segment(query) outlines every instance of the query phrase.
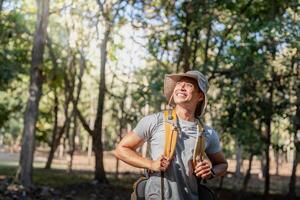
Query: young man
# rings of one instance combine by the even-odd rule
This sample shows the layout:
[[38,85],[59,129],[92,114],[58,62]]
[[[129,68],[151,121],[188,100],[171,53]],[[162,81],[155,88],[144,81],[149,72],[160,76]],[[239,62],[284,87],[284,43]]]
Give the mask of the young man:
[[[146,195],[146,199],[161,199],[161,171],[164,171],[164,198],[172,200],[178,199],[183,200],[198,200],[197,178],[206,179],[210,179],[219,176],[223,176],[226,172],[228,164],[221,150],[219,142],[219,138],[215,130],[207,126],[204,127],[205,145],[205,151],[209,160],[205,160],[197,162],[196,166],[192,167],[191,161],[197,136],[197,118],[201,118],[207,103],[208,82],[204,75],[197,71],[189,71],[185,73],[166,75],[164,82],[164,93],[170,105],[174,107],[176,112],[178,126],[180,131],[177,141],[175,154],[173,159],[163,156],[165,141],[164,119],[162,112],[150,115],[143,118],[137,125],[133,131],[131,131],[121,140],[116,149],[115,154],[119,159],[135,167],[144,168],[153,172],[147,182],[145,191]],[[141,157],[135,150],[146,141],[150,143],[151,159]]]

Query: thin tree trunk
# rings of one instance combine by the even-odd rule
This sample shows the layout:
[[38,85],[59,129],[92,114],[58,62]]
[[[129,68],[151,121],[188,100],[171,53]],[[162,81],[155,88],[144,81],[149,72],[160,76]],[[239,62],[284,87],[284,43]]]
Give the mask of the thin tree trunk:
[[24,119],[24,128],[22,142],[22,146],[20,158],[20,165],[18,170],[17,177],[26,188],[32,184],[32,176],[34,156],[35,144],[35,138],[36,124],[38,117],[38,111],[40,99],[42,95],[42,91],[43,77],[42,73],[43,57],[46,38],[46,34],[48,22],[49,10],[49,0],[41,1],[37,0],[37,13],[36,30],[34,35],[34,39],[32,53],[32,62],[31,64],[30,75],[29,96],[26,108]]
[[49,169],[51,168],[51,164],[54,157],[55,150],[54,149],[54,142],[57,135],[58,129],[58,103],[59,105],[57,94],[57,90],[58,89],[54,88],[54,122],[52,134],[52,140],[50,148],[50,150],[47,161],[45,168],[45,169]]
[[275,156],[276,166],[276,175],[279,175],[279,149],[276,149],[274,152]]
[[252,163],[254,154],[252,151],[250,154],[248,168],[246,174],[244,178],[242,187],[239,193],[238,198],[239,200],[242,199],[244,193],[246,192],[249,181],[251,177],[251,173]]
[[[52,159],[53,161],[55,151],[58,145],[59,141],[58,142],[56,141],[59,134],[58,131],[58,112],[59,104],[57,92],[57,86],[54,86],[53,90],[54,92],[54,122],[52,134],[52,140],[50,146],[50,150],[47,161],[45,167],[45,169],[50,169],[51,167]],[[48,36],[47,39],[47,46],[49,50],[49,55],[51,59],[53,67],[53,75],[52,80],[53,82],[57,81],[57,73],[58,65],[56,57],[52,47],[52,43],[50,38]]]
[[297,102],[296,100],[296,113],[293,120],[294,132],[294,138],[295,152],[293,164],[292,173],[290,178],[289,189],[289,198],[293,200],[296,199],[296,173],[297,167],[300,161],[300,142],[298,139],[297,134],[300,129],[300,81],[297,88],[296,89]]
[[95,180],[99,181],[100,182],[108,182],[106,178],[103,161],[103,156],[102,135],[103,114],[106,89],[105,82],[105,71],[107,55],[107,46],[111,29],[111,25],[112,24],[108,23],[106,25],[106,29],[104,35],[104,37],[101,43],[100,54],[101,61],[100,74],[100,81],[99,88],[97,112],[94,126],[93,141],[93,148],[95,155]]
[[290,176],[289,189],[289,199],[294,200],[296,199],[296,175],[297,167],[300,162],[300,142],[298,142],[294,144],[296,147],[294,152],[295,152],[293,164],[291,178]]
[[[118,179],[119,175],[119,160],[116,156],[116,165],[115,169],[116,167],[115,178]],[[122,133],[121,123],[120,125],[119,132],[118,136],[119,135],[118,141],[120,141],[122,137],[121,135],[122,135],[121,131]]]
[[87,154],[88,157],[88,163],[90,164],[91,163],[92,153],[92,138],[89,134],[88,139],[88,153],[87,151],[88,155]]
[[209,58],[208,58],[209,42],[211,38],[211,29],[212,24],[213,23],[209,22],[207,30],[206,41],[204,52],[204,66],[203,71],[205,72],[207,71]]
[[188,44],[189,34],[189,30],[188,30],[190,22],[189,18],[189,14],[187,12],[186,15],[187,13],[186,20],[186,26],[184,30],[184,41],[182,49],[183,47],[183,68],[184,72],[186,72],[190,70],[190,62],[191,52],[191,48]]
[[236,145],[236,167],[235,174],[238,178],[239,177],[241,176],[241,172],[242,156],[242,147],[239,141],[238,140],[237,138]]
[[[118,142],[121,141],[122,137],[123,125],[122,121],[124,120],[122,119],[123,113],[121,116],[121,119],[119,119],[119,127],[118,134],[119,132],[118,137]],[[119,160],[120,159],[116,158],[116,171],[115,176],[117,180],[119,176]],[[125,101],[122,101],[121,105],[121,109],[124,105],[124,104],[123,102]],[[123,111],[124,110],[120,111],[123,112]]]
[[[73,107],[72,113],[73,119],[73,133],[69,135],[69,148],[70,146],[69,153],[70,159],[68,167],[68,171],[70,172],[72,171],[73,161],[74,154],[76,145],[75,143],[75,139],[77,134],[78,129],[77,122],[77,113],[75,110],[75,109],[77,106],[79,99],[81,91],[82,85],[82,77],[84,73],[84,70],[86,66],[85,61],[83,54],[81,54],[80,63],[80,71],[78,77],[77,75],[78,79],[77,92],[74,100],[73,95],[74,94],[69,94],[72,95]],[[74,81],[73,85],[75,85],[75,78]],[[74,78],[76,75],[77,74],[74,74]]]
[[271,137],[270,133],[271,129],[271,121],[268,121],[267,124],[267,134],[265,152],[266,158],[265,156],[266,161],[265,168],[265,176],[264,193],[264,199],[268,199],[267,198],[269,194],[270,180],[269,168],[270,170],[270,161],[269,148],[271,143],[270,139]]
[[77,123],[77,117],[76,113],[74,113],[73,120],[73,132],[70,136],[69,140],[69,144],[70,148],[69,153],[70,159],[68,167],[68,172],[72,172],[73,162],[74,155],[75,149],[75,136],[76,138],[78,128]]
[[[107,181],[103,162],[103,153],[102,136],[103,132],[102,128],[103,120],[104,104],[106,91],[105,80],[105,71],[107,55],[107,46],[109,39],[110,34],[112,27],[120,9],[122,6],[117,2],[114,4],[109,5],[109,2],[106,6],[100,0],[96,0],[97,3],[102,16],[104,19],[104,25],[105,29],[103,38],[101,42],[100,49],[100,57],[101,61],[100,70],[100,82],[99,87],[98,100],[97,111],[93,130],[91,129],[80,112],[75,105],[75,110],[84,128],[92,137],[93,149],[95,156],[95,166],[94,179],[100,182],[104,183],[108,183],[108,179]],[[113,6],[118,4],[119,6],[115,11],[114,9],[115,14],[112,14]]]
[[265,150],[266,159],[265,172],[265,176],[264,193],[263,198],[266,200],[269,194],[270,184],[270,176],[269,172],[270,166],[270,154],[269,150],[271,143],[271,128],[273,108],[273,85],[271,85],[269,90],[270,98],[269,96],[269,101],[268,103],[270,107],[270,112],[268,117],[267,115],[266,123],[266,127]]
[[[62,137],[70,123],[72,117],[72,113],[70,117],[69,112],[69,108],[71,101],[71,94],[74,89],[72,85],[69,85],[66,75],[65,77],[65,99],[66,99],[64,107],[64,111],[65,119],[63,127],[58,131],[60,132],[53,132],[51,147],[46,164],[45,169],[50,169],[54,156],[55,153],[60,143],[60,141]],[[72,63],[71,61],[70,63]]]

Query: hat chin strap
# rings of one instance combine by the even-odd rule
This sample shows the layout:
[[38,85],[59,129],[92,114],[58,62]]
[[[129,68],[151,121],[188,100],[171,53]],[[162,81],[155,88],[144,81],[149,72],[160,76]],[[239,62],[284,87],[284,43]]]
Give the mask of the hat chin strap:
[[168,105],[171,107],[175,107],[171,105],[171,102],[173,98],[174,94],[175,91],[174,90],[169,100]]

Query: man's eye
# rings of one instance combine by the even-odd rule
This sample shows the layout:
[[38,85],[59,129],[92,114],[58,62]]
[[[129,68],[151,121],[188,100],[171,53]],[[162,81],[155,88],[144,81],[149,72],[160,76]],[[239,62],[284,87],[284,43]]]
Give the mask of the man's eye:
[[190,83],[186,83],[187,87],[192,88],[193,86],[194,85]]

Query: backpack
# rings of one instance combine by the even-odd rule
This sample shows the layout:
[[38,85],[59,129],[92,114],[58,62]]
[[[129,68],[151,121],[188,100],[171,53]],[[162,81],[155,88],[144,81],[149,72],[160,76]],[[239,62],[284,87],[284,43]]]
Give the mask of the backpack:
[[[177,116],[174,108],[173,110],[166,110],[163,112],[164,116],[165,138],[164,155],[170,158],[174,156],[179,130],[177,126]],[[204,132],[204,127],[201,121],[198,119],[197,128],[197,132],[198,136],[195,145],[193,157],[192,162],[194,168],[197,161],[197,156],[199,156],[202,161],[205,155],[205,138],[203,134]],[[147,181],[150,176],[142,176],[134,183],[133,188],[133,192],[131,195],[131,200],[145,200],[145,189]],[[201,181],[201,179],[197,178],[198,192],[199,200],[213,200],[217,199],[215,194],[209,187],[205,185],[205,181]],[[161,172],[161,199],[164,200],[164,172]]]

